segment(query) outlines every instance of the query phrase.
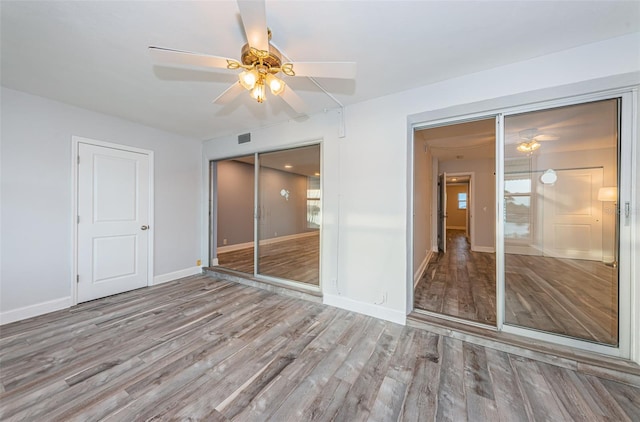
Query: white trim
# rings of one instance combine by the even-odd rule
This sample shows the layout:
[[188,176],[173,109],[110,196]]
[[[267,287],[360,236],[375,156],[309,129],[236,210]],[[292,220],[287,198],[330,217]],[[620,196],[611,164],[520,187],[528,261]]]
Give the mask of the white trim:
[[375,304],[365,303],[341,296],[325,293],[323,296],[323,304],[370,316],[399,324],[406,325],[406,316],[404,312],[380,306]]
[[461,230],[465,230],[466,232],[466,226],[447,226],[446,229]]
[[198,266],[188,268],[184,269],[173,272],[160,275],[154,277],[152,285],[156,285],[176,280],[182,278],[202,273],[202,267]]
[[418,283],[427,267],[430,260],[433,254],[432,250],[427,251],[427,252],[425,257],[418,268],[414,275],[414,289],[415,289]]
[[71,291],[71,306],[78,304],[77,291],[78,261],[77,263],[78,249],[77,227],[78,211],[78,164],[79,144],[83,143],[91,145],[138,153],[147,155],[149,160],[149,205],[148,224],[150,228],[148,231],[148,243],[147,286],[153,285],[154,276],[154,234],[155,230],[154,211],[154,182],[155,178],[154,163],[154,151],[114,143],[101,141],[72,135],[72,154],[71,158],[72,168],[72,199],[71,216],[72,238],[72,264]]
[[60,310],[66,309],[71,306],[71,297],[65,297],[18,308],[0,313],[0,325],[8,324],[9,323],[22,320]]
[[606,355],[620,357],[625,357],[620,348],[613,346],[608,346],[601,344],[584,341],[577,342],[575,338],[556,335],[551,333],[528,329],[520,327],[509,325],[505,323],[502,328],[502,332],[530,338],[564,346],[573,347],[592,352],[600,353]]
[[475,246],[470,249],[475,252],[491,253],[495,253],[496,251],[494,247],[484,246]]

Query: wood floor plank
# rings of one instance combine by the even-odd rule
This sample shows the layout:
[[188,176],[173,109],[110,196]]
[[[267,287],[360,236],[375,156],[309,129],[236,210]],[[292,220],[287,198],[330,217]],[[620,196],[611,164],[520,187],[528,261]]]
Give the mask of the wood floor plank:
[[[640,420],[640,389],[560,367],[496,351],[452,338],[299,299],[208,277],[196,276],[103,299],[52,316],[51,320],[42,317],[11,325],[9,330],[0,330],[0,344],[8,348],[0,361],[0,419],[4,421],[108,421],[153,420],[261,421],[450,420]],[[471,275],[478,268],[464,267]],[[474,292],[458,293],[474,298]]]
[[466,405],[466,400],[464,384],[464,367],[463,342],[459,340],[451,338],[445,338],[443,346],[442,357],[440,372],[440,381],[438,389],[438,400],[436,419],[440,421],[453,421],[466,420],[468,415]]

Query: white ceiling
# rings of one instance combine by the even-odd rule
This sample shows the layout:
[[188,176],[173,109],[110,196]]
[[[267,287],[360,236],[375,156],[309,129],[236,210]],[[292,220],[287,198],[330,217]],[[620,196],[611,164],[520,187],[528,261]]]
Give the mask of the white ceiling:
[[[264,104],[255,103],[245,94],[226,106],[214,105],[210,102],[236,80],[235,72],[225,70],[205,71],[154,66],[146,49],[152,45],[238,58],[245,38],[235,1],[3,1],[1,5],[1,83],[5,86],[203,140],[296,118],[296,114],[279,98],[269,97]],[[640,3],[617,1],[466,1],[286,1],[266,0],[267,22],[273,33],[273,44],[294,61],[356,61],[359,73],[355,81],[324,79],[318,81],[341,102],[346,105],[462,75],[633,32],[640,31]],[[302,98],[314,113],[337,105],[306,78],[287,78],[287,82]]]

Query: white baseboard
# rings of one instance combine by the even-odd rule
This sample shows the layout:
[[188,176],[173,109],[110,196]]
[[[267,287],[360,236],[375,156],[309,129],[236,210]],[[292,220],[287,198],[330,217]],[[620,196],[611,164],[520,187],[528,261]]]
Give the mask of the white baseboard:
[[193,275],[202,273],[202,268],[199,266],[193,266],[195,267],[188,268],[181,270],[157,276],[154,277],[153,281],[153,285],[156,285],[172,281],[180,278],[187,277]]
[[216,249],[218,253],[230,252],[243,249],[249,248],[254,246],[254,242],[253,241],[231,245],[219,246]]
[[433,251],[428,251],[424,259],[421,263],[414,275],[414,288],[416,287],[424,272],[430,260],[433,253]]
[[482,246],[474,246],[470,249],[475,252],[476,252],[495,253],[495,249],[494,247]]
[[[291,235],[282,236],[266,239],[261,239],[259,242],[260,245],[267,245],[290,240],[318,235],[318,231],[307,232],[299,233]],[[220,253],[229,252],[243,249],[255,246],[253,241],[239,244],[222,246],[217,246],[217,252]]]
[[2,325],[17,321],[68,308],[71,306],[71,297],[67,297],[63,298],[57,299],[6,311],[0,313],[0,325]]
[[324,293],[323,296],[323,303],[327,305],[336,307],[396,323],[402,325],[406,325],[406,316],[404,312],[387,308],[379,305],[371,304],[357,301],[345,297]]

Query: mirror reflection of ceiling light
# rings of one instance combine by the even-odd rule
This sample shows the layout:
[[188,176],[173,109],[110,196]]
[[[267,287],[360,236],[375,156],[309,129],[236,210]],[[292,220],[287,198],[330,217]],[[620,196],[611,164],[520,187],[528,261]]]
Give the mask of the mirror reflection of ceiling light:
[[289,164],[285,164],[284,167],[284,168],[289,169],[293,168],[293,166]]
[[320,176],[320,173],[319,172],[315,172],[314,175],[316,176]]
[[543,184],[552,184],[556,182],[558,177],[557,178],[557,173],[552,169],[548,169],[541,175],[540,179]]
[[450,179],[454,182],[458,180],[455,178]]
[[528,141],[522,142],[518,145],[517,150],[523,153],[527,153],[530,154],[542,146],[537,141],[533,140],[532,141]]

